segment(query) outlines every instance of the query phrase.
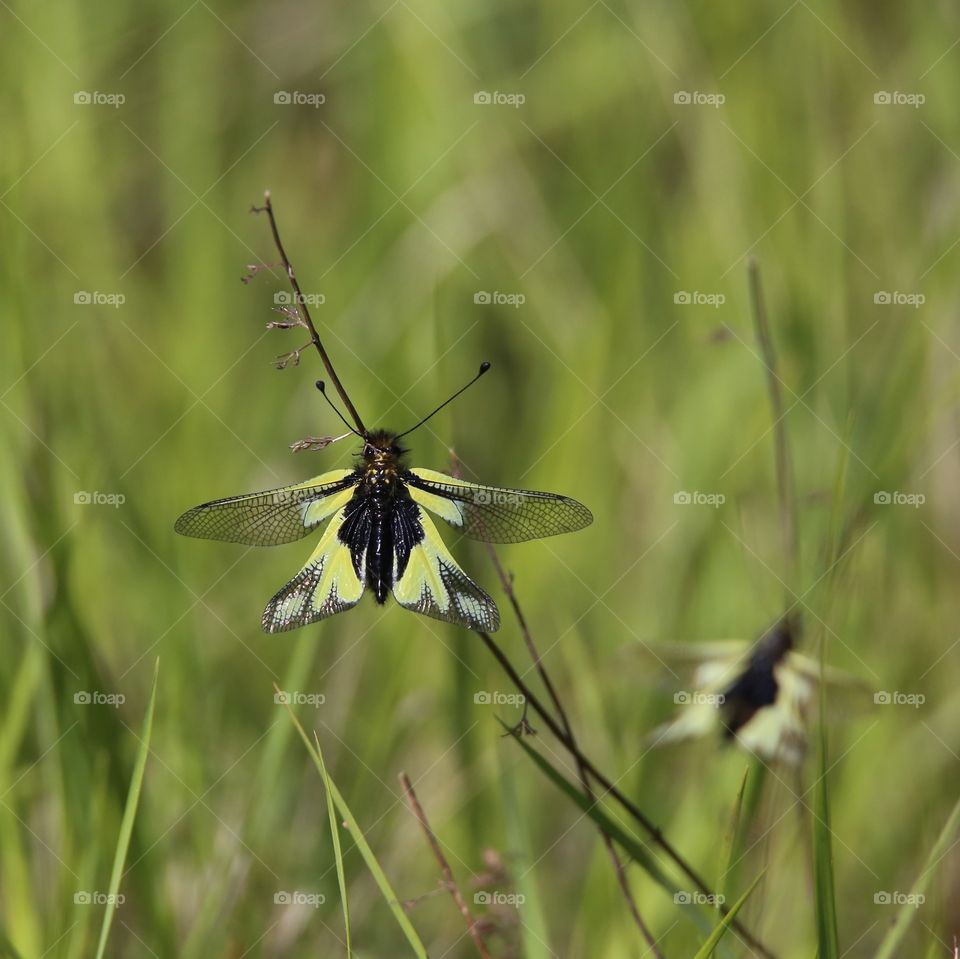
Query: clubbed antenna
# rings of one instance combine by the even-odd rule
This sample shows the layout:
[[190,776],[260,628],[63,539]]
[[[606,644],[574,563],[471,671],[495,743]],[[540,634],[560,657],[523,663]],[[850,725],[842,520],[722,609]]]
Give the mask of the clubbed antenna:
[[429,414],[418,422],[416,425],[401,433],[396,437],[398,439],[414,431],[425,423],[471,386],[490,369],[491,365],[489,361],[483,361],[480,366],[478,373],[471,380],[452,395]]

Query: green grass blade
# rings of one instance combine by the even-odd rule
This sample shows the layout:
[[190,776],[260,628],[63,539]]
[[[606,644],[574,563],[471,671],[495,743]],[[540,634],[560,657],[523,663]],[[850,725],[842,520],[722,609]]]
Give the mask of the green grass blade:
[[[605,812],[598,803],[592,802],[576,787],[566,779],[548,762],[519,736],[513,736],[515,740],[547,777],[564,793],[599,827],[620,845],[629,856],[672,896],[676,895],[679,890],[669,879],[659,864],[636,837],[632,836]],[[505,729],[509,727],[501,722]]]
[[[282,826],[282,805],[273,801],[275,785],[282,774],[283,761],[294,733],[293,728],[285,721],[278,721],[272,724],[267,736],[252,780],[253,788],[250,807],[239,833],[249,838],[249,845],[253,848],[269,841],[270,836]],[[235,886],[235,878],[226,872],[207,885],[187,938],[181,943],[179,959],[207,959],[210,938],[223,921],[224,909],[230,899]],[[307,632],[295,641],[281,686],[285,690],[300,690],[305,688],[315,655],[315,641]]]
[[735,904],[731,907],[711,933],[709,937],[695,955],[693,959],[709,959],[717,945],[732,923],[740,910],[763,877],[763,872],[756,877],[751,885]]
[[842,546],[844,515],[845,515],[844,502],[848,476],[850,453],[850,444],[853,440],[853,416],[851,412],[846,425],[844,440],[841,445],[832,494],[832,503],[828,531],[830,551],[827,567],[829,572],[827,578],[827,585],[831,586],[836,576],[836,566]]
[[[28,954],[42,952],[43,925],[34,909],[35,898],[30,881],[31,868],[19,824],[13,817],[5,817],[0,824],[0,848],[4,849],[0,863],[0,883],[4,887],[9,925],[3,930]],[[36,706],[39,687],[42,679],[45,652],[39,643],[30,643],[24,652],[13,680],[0,727],[0,794],[8,804],[15,801],[12,792],[16,782],[14,771],[16,757],[28,732],[32,711]],[[7,955],[0,937],[0,956]]]
[[0,931],[0,956],[3,959],[22,959],[21,955],[7,937]]
[[418,959],[428,959],[425,948],[416,931],[410,922],[375,855],[366,840],[356,820],[332,779],[325,776],[322,758],[314,747],[292,709],[286,704],[286,709],[306,746],[317,768],[327,785],[336,807],[344,821],[360,853],[378,886],[382,895]]
[[136,758],[115,852],[109,887],[108,901],[106,906],[96,955],[96,959],[100,959],[104,956],[114,913],[116,909],[116,898],[131,837],[139,800],[145,769],[152,729],[157,687],[159,664],[159,657],[155,664],[153,684],[151,694],[140,737],[140,744]]
[[[819,722],[818,733],[818,764],[813,813],[813,841],[815,912],[819,959],[837,959],[840,955],[829,799],[827,776],[828,766],[828,748],[826,714],[826,636],[821,634],[819,645],[820,679],[818,693]],[[842,504],[848,469],[848,447],[846,443],[840,457],[834,482],[829,541],[831,545],[828,572],[824,588],[829,589],[835,578],[842,537]],[[852,425],[852,419],[848,424],[848,432]]]
[[[512,736],[549,780],[570,798],[603,832],[620,845],[627,855],[649,875],[653,881],[668,893],[676,904],[682,902],[684,893],[669,877],[654,857],[648,852],[639,839],[628,832],[606,813],[598,803],[593,803],[537,752],[530,747],[521,737]],[[691,909],[683,911],[693,924],[703,931],[710,928],[700,910]],[[511,728],[501,720],[501,724],[507,731]]]
[[0,788],[0,793],[6,791],[15,757],[28,727],[30,711],[35,703],[36,692],[43,675],[43,651],[39,644],[31,644],[26,648],[11,686],[12,694],[9,699],[0,731]]
[[740,857],[741,837],[745,827],[744,805],[748,782],[752,784],[751,775],[751,767],[747,765],[737,793],[727,832],[722,843],[721,864],[721,871],[715,886],[718,895],[717,910],[721,912],[719,904],[726,901],[728,891],[734,884],[734,874]]
[[840,954],[835,893],[835,884],[827,775],[827,738],[825,718],[825,683],[820,682],[820,702],[818,779],[815,788],[813,832],[814,856],[815,912],[819,959],[839,959]]
[[739,846],[739,839],[742,830],[744,797],[750,774],[749,765],[745,770],[735,801],[727,833],[725,837],[721,859],[721,873],[716,884],[718,895],[725,895],[732,881],[732,873],[735,867]]
[[508,761],[515,758],[520,762],[526,762],[513,754],[499,749],[497,753],[498,770],[504,814],[504,827],[509,849],[513,852],[512,862],[517,892],[524,896],[524,921],[519,925],[524,959],[552,959],[556,954],[550,944],[550,931],[544,911],[537,870],[533,868],[538,858],[534,853],[531,832],[534,826],[530,816],[526,814],[518,794],[516,763]]
[[935,868],[947,853],[960,824],[960,801],[958,801],[951,813],[928,857],[923,869],[911,890],[911,896],[900,908],[893,924],[882,941],[874,959],[889,959],[902,954],[901,943],[911,923],[917,914],[916,897],[923,895],[929,883]]
[[314,731],[314,739],[317,757],[325,788],[327,809],[330,825],[343,913],[344,918],[347,955],[348,959],[352,958],[352,953],[349,906],[342,852],[339,835],[339,829],[331,787],[331,782],[324,763],[318,737]]

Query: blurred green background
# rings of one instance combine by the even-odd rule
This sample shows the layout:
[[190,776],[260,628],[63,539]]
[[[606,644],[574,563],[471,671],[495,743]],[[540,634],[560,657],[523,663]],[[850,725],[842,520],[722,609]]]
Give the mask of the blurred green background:
[[[760,261],[796,464],[802,565],[788,588],[804,607],[806,649],[863,681],[857,702],[831,704],[829,779],[841,946],[850,957],[871,955],[897,912],[877,894],[911,890],[960,785],[958,418],[957,242],[960,207],[960,12],[953,5],[625,3],[250,2],[22,3],[2,4],[3,148],[0,159],[2,574],[0,593],[0,926],[9,956],[92,956],[104,907],[76,899],[106,889],[156,656],[161,657],[155,730],[108,955],[202,957],[346,955],[322,785],[273,688],[326,698],[297,708],[396,888],[433,957],[476,954],[396,781],[408,772],[469,899],[497,854],[524,905],[489,911],[494,955],[626,957],[644,953],[593,826],[562,801],[495,722],[518,711],[475,702],[476,694],[514,692],[475,635],[374,603],[298,633],[268,637],[258,630],[262,606],[307,557],[310,542],[264,550],[182,540],[171,529],[181,510],[210,498],[291,483],[352,462],[349,443],[294,456],[288,443],[338,428],[313,388],[317,357],[278,373],[270,361],[304,338],[264,329],[284,279],[267,271],[241,285],[247,264],[276,262],[266,221],[247,212],[268,187],[304,291],[325,300],[313,316],[366,422],[406,427],[490,359],[494,372],[411,439],[415,464],[444,469],[454,446],[470,479],[570,493],[595,510],[595,525],[580,534],[501,549],[531,627],[587,751],[713,882],[721,870],[719,848],[749,756],[714,739],[650,752],[645,740],[689,678],[649,644],[754,637],[782,612],[786,571],[775,492],[772,420],[748,302],[746,257]],[[781,957],[811,956],[816,948],[810,841],[816,764],[767,771],[735,892],[766,867],[744,919]],[[343,834],[357,956],[400,956],[408,949],[347,834]],[[939,862],[902,954],[949,956],[957,926],[960,871],[953,851]],[[676,903],[631,869],[639,906],[669,957],[692,956],[701,935]],[[484,547],[461,541],[453,549],[473,577],[503,599]],[[824,580],[832,511],[853,526],[841,564]],[[501,645],[535,679],[505,601]],[[880,690],[925,697],[920,707],[874,704]],[[674,501],[681,490],[724,495],[719,508]],[[569,762],[544,730],[533,744],[569,773]],[[284,890],[325,897],[319,907],[274,902]],[[877,491],[923,496],[922,505],[873,503]],[[840,502],[833,493],[844,459],[849,473]],[[751,954],[732,937],[726,955]]]

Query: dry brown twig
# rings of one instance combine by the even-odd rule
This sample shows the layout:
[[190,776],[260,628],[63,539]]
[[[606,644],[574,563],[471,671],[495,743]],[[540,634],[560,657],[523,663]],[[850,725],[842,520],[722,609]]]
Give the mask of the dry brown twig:
[[[485,543],[487,550],[516,617],[521,634],[534,666],[555,709],[561,724],[571,743],[576,744],[574,733],[566,710],[548,673],[537,648],[513,586],[513,579],[503,566],[493,544]],[[650,953],[657,959],[664,959],[652,932],[643,919],[629,885],[625,869],[611,837],[601,829],[600,833],[616,875],[618,884],[627,903],[631,916],[649,947]],[[574,754],[581,789],[592,804],[596,804],[597,800],[586,769],[576,754]],[[531,731],[527,718],[527,703],[525,699],[523,716],[513,731],[514,735]],[[459,478],[462,472],[455,452],[451,450],[451,473]]]
[[[273,239],[294,294],[294,305],[299,316],[311,337],[310,341],[317,351],[328,375],[361,435],[366,433],[365,427],[339,378],[323,345],[310,313],[292,265],[285,251],[279,233],[272,205],[270,191],[264,193],[264,205],[260,207],[252,206],[251,211],[255,213],[267,213]],[[299,351],[306,347],[302,347],[295,352],[299,356]]]
[[[691,882],[704,895],[714,896],[713,890],[663,834],[662,830],[591,761],[567,735],[558,722],[544,706],[490,635],[485,632],[478,632],[480,638],[517,688],[526,698],[536,713],[559,741],[604,791],[612,797],[647,833],[651,839]],[[747,944],[766,959],[775,959],[775,955],[751,933],[737,917],[729,924]],[[723,904],[718,907],[723,916],[730,910]]]
[[477,924],[457,884],[451,868],[429,823],[408,776],[402,772],[399,778],[408,802],[424,833],[443,875],[445,885],[455,902],[467,926],[468,931],[483,959],[491,959]]
[[[516,616],[523,638],[536,670],[555,708],[563,728],[572,744],[577,744],[567,712],[545,667],[535,644],[513,587],[513,580],[503,567],[493,545],[488,543],[487,548],[504,590],[507,595]],[[601,829],[601,836],[615,872],[618,883],[634,921],[648,945],[650,953],[657,959],[664,959],[652,932],[643,919],[629,885],[625,869],[611,837]],[[592,804],[597,805],[597,799],[589,780],[588,772],[578,756],[574,754],[581,789]]]

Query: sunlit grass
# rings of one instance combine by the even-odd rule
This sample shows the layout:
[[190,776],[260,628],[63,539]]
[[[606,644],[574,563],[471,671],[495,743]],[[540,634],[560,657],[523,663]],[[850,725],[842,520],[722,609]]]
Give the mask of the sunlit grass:
[[[277,373],[271,359],[301,344],[265,329],[282,276],[237,282],[248,264],[276,260],[264,221],[246,212],[270,187],[303,288],[326,298],[315,319],[364,418],[401,428],[429,410],[488,358],[492,373],[414,438],[415,463],[444,469],[454,446],[470,479],[566,492],[592,506],[597,522],[586,532],[501,551],[583,748],[710,878],[723,871],[731,904],[766,870],[738,916],[782,957],[810,956],[818,946],[814,813],[828,807],[839,953],[873,955],[895,921],[898,955],[949,955],[957,923],[949,910],[952,857],[928,861],[957,803],[958,611],[956,236],[960,16],[895,5],[515,5],[98,4],[16,4],[3,14],[4,148],[0,157],[4,322],[0,366],[0,622],[8,651],[0,666],[0,931],[10,955],[87,957],[95,949],[103,908],[74,901],[78,892],[107,893],[158,655],[163,659],[148,760],[106,953],[202,956],[345,954],[337,864],[326,823],[324,787],[273,689],[325,695],[324,705],[295,707],[377,859],[430,956],[474,954],[396,784],[407,769],[466,891],[495,851],[527,905],[495,916],[494,949],[521,943],[525,956],[636,956],[638,940],[594,824],[547,780],[496,723],[519,713],[475,703],[477,691],[514,692],[475,636],[371,603],[301,634],[268,638],[258,631],[261,608],[303,556],[301,546],[255,550],[176,539],[171,524],[183,509],[212,497],[279,485],[352,462],[346,444],[293,456],[289,443],[336,427],[313,387],[316,361]],[[782,613],[786,590],[801,598],[808,654],[862,679],[867,693],[827,704],[826,789],[813,750],[800,772],[764,767],[712,740],[648,752],[646,735],[673,714],[681,679],[644,647],[648,641],[752,640]],[[760,260],[795,462],[801,564],[794,575],[783,555],[767,386],[751,320],[745,256]],[[394,955],[399,929],[348,830],[341,855],[355,955]],[[646,874],[630,869],[636,900],[669,957],[695,955],[717,917],[699,929]],[[460,541],[451,548],[480,582],[501,599],[485,550]],[[896,895],[909,895],[932,864],[914,922],[898,919]],[[503,603],[502,648],[524,669],[527,655]],[[531,745],[576,782],[557,744],[544,731]],[[279,889],[324,895],[316,910],[274,903]],[[274,104],[277,91],[323,92],[322,107]],[[476,91],[523,93],[522,107],[474,104]],[[723,92],[722,107],[674,103],[677,91]],[[874,103],[878,90],[925,94],[921,107]],[[724,495],[718,508],[674,503],[679,491]],[[124,94],[123,105],[74,104],[77,91]],[[724,842],[748,765],[734,854]],[[874,503],[878,491],[926,497],[920,506]],[[523,294],[520,306],[476,303],[476,293]],[[124,498],[118,507],[74,502],[80,491]],[[883,292],[924,296],[919,306],[874,301]],[[728,933],[716,955],[746,954]],[[684,305],[679,292],[725,299]],[[80,292],[124,301],[74,302]]]

